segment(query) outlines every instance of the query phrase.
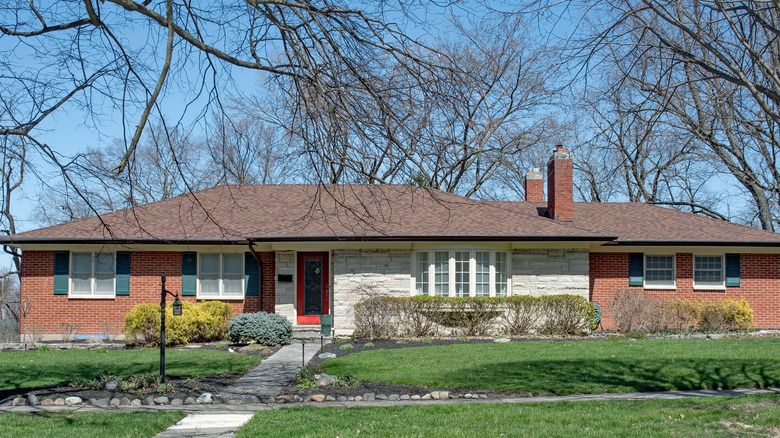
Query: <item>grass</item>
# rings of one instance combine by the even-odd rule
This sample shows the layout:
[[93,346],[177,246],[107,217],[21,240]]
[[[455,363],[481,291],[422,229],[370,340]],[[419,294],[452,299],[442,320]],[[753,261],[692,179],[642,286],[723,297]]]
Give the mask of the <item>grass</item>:
[[439,387],[491,389],[526,394],[562,394],[623,392],[779,386],[780,382],[780,338],[761,339],[684,340],[596,341],[546,341],[470,344],[367,351],[328,360],[323,364],[330,374],[350,374],[361,380]]
[[[56,351],[6,352],[0,352],[0,390],[67,384],[75,376],[94,378],[97,374],[105,372],[127,378],[132,375],[159,371],[159,349],[113,350],[73,350]],[[226,372],[242,372],[248,370],[260,361],[260,355],[245,355],[207,349],[166,350],[166,374],[173,376],[188,376],[214,374]]]
[[300,437],[326,436],[411,437],[498,437],[502,436],[545,437],[663,437],[674,436],[697,437],[731,437],[735,436],[774,437],[780,435],[780,395],[769,395],[672,400],[560,402],[533,404],[460,404],[390,407],[333,408],[303,407],[260,412],[238,431],[237,437],[272,436]]
[[166,428],[174,424],[186,415],[180,411],[139,412],[62,412],[0,413],[0,424],[4,425],[0,431],[0,437],[24,437],[49,438],[74,437],[107,438],[131,438],[152,437]]

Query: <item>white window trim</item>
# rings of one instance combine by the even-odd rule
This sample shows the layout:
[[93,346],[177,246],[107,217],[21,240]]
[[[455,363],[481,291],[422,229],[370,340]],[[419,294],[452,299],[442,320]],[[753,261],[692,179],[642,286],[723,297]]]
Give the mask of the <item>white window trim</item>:
[[[68,283],[68,298],[79,299],[112,299],[116,298],[116,253],[106,252],[82,251],[70,251],[69,256]],[[112,294],[96,294],[95,275],[95,264],[96,256],[101,254],[110,254],[114,264],[113,273],[114,277],[113,286]],[[73,281],[73,256],[76,254],[87,254],[87,253],[91,254],[91,273],[90,278],[91,292],[87,294],[79,292],[74,292]]]
[[[692,270],[693,290],[709,290],[724,291],[727,289],[725,284],[726,278],[725,254],[693,254],[692,265]],[[721,280],[722,280],[720,285],[696,285],[696,257],[719,257],[721,260]]]
[[511,295],[511,283],[512,279],[511,270],[511,251],[482,248],[436,248],[436,249],[413,251],[412,262],[411,289],[411,296],[417,296],[417,274],[418,274],[416,254],[422,252],[428,253],[428,296],[437,296],[435,290],[435,252],[449,252],[448,265],[448,278],[449,282],[448,297],[456,297],[456,285],[455,274],[456,270],[455,253],[469,251],[469,297],[476,297],[476,252],[490,252],[489,281],[490,297],[496,297],[496,271],[495,267],[496,261],[495,253],[500,252],[506,253],[506,275],[507,279],[506,290],[507,292],[505,296]]
[[[203,300],[235,300],[244,299],[246,291],[245,264],[243,257],[243,253],[199,253],[197,255],[196,288],[196,299]],[[217,295],[203,294],[201,292],[201,270],[202,266],[201,257],[203,255],[219,255],[219,292]],[[223,268],[225,255],[241,255],[241,294],[225,294],[223,279],[224,273]]]
[[[644,254],[643,267],[643,273],[644,289],[651,290],[676,290],[676,254]],[[648,284],[647,279],[647,257],[672,257],[672,276],[674,284],[672,285],[660,285]]]

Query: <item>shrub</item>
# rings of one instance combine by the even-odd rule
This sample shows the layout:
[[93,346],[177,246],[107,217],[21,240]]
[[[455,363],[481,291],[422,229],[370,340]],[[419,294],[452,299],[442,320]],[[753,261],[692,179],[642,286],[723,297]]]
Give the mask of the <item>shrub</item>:
[[[182,304],[182,315],[173,317],[172,302],[166,306],[166,345],[185,344],[191,342],[205,342],[226,339],[228,322],[233,315],[232,308],[229,304],[217,301],[211,301],[195,304],[185,301]],[[143,345],[158,345],[160,334],[160,306],[153,303],[142,303],[133,308],[125,319],[124,331],[129,341]]]
[[697,330],[708,332],[736,330],[745,330],[753,328],[753,311],[745,299],[735,300],[728,299],[720,300],[712,300],[700,299],[693,306],[695,316],[697,320],[696,326]]
[[434,320],[428,317],[431,313],[440,308],[443,298],[439,297],[421,296],[416,296],[408,298],[399,298],[395,299],[399,314],[399,329],[402,335],[412,337],[420,337],[435,336],[438,332],[438,327]]
[[355,333],[356,337],[366,339],[387,338],[394,337],[399,333],[398,324],[401,301],[388,296],[380,292],[376,286],[372,285],[362,285],[359,292],[364,298],[354,307]]
[[505,334],[512,336],[523,335],[527,334],[535,327],[539,320],[541,315],[540,308],[540,299],[536,297],[526,296],[513,296],[507,297],[502,300],[504,310],[501,320],[501,325]]
[[539,331],[544,334],[555,335],[578,335],[587,332],[588,326],[588,314],[591,307],[587,300],[581,297],[572,295],[551,295],[540,297],[543,314],[543,321]]
[[661,301],[653,298],[642,289],[636,289],[624,288],[616,291],[609,302],[610,310],[616,331],[623,333],[627,333],[637,331],[641,329],[647,329],[652,326],[656,326],[656,328],[650,328],[651,331],[657,331],[659,326],[663,326],[663,312],[659,309]]
[[230,321],[229,326],[229,336],[231,341],[235,343],[250,343],[255,342],[267,346],[285,345],[292,343],[292,324],[284,316],[260,311],[256,313],[244,313],[237,316]]

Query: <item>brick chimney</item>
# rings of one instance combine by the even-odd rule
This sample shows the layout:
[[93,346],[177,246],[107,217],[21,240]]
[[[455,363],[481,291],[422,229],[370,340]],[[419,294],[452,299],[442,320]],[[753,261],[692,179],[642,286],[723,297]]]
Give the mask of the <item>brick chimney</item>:
[[547,176],[548,192],[548,209],[547,216],[558,221],[573,221],[573,165],[572,154],[565,147],[558,145],[555,149],[552,156],[548,162],[548,172]]
[[543,183],[543,176],[539,168],[530,168],[525,179],[525,200],[532,202],[544,202]]

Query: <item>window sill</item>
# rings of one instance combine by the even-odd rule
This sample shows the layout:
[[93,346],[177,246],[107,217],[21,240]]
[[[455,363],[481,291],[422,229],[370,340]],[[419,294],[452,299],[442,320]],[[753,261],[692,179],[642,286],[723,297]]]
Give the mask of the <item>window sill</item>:
[[677,290],[676,285],[672,286],[666,286],[660,285],[656,286],[652,285],[644,285],[644,289],[647,290]]
[[197,301],[198,300],[241,300],[245,299],[245,295],[232,295],[214,296],[216,295],[200,296],[196,296]]
[[96,295],[77,295],[69,294],[67,299],[90,299],[94,300],[96,299],[101,300],[99,299],[106,300],[112,300],[116,298],[116,295],[106,295],[102,296]]
[[727,287],[723,286],[699,286],[695,285],[694,284],[693,289],[697,291],[706,291],[725,292]]

